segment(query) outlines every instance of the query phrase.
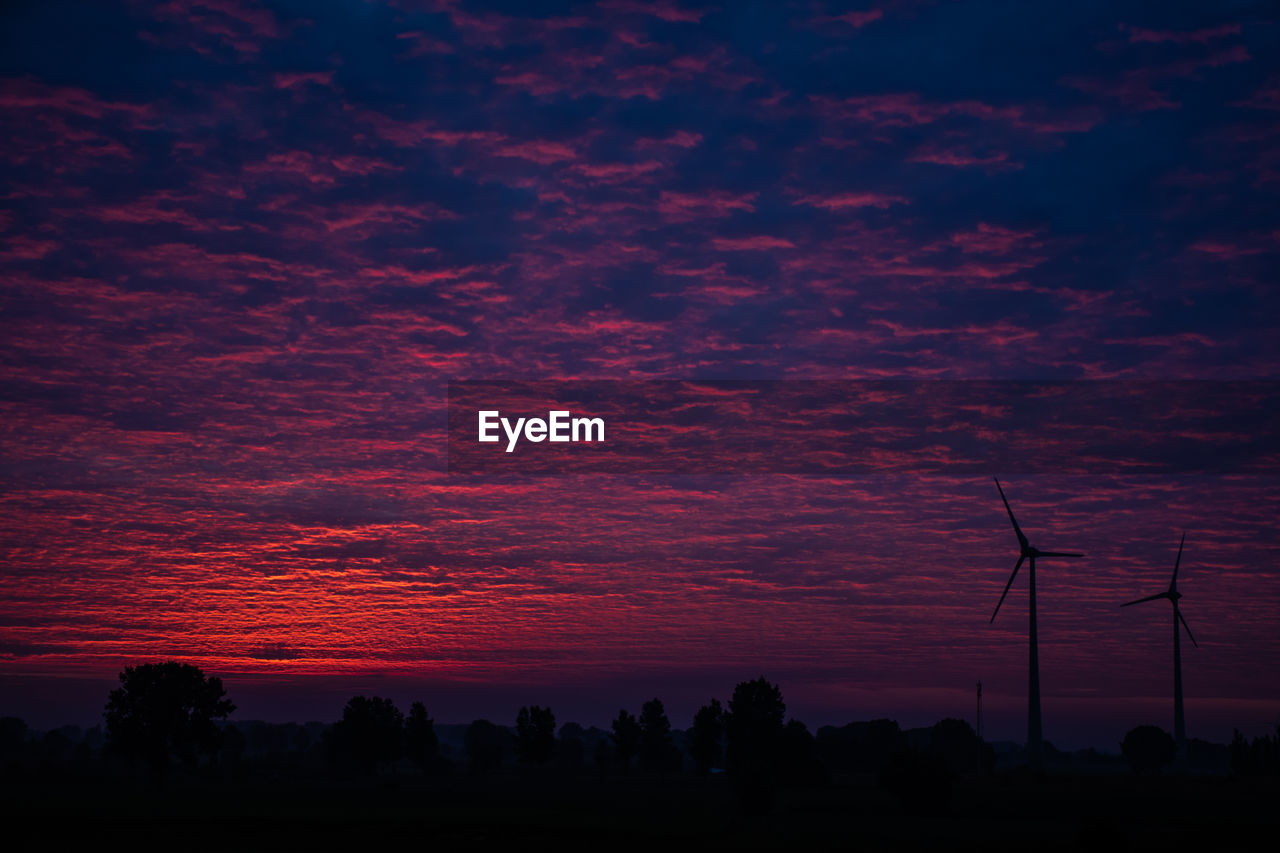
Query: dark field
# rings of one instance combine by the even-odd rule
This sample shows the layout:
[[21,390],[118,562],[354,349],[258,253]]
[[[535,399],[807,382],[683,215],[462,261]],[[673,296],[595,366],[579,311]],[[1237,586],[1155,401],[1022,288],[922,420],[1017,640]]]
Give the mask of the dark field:
[[482,844],[529,848],[655,849],[661,846],[739,849],[897,849],[904,848],[1012,850],[1105,849],[1273,849],[1279,825],[1276,779],[1219,776],[1047,775],[1037,779],[1016,771],[987,778],[961,778],[940,796],[915,799],[887,792],[872,778],[839,779],[825,787],[782,789],[772,809],[754,815],[743,811],[729,778],[559,777],[540,773],[504,774],[481,780],[463,776],[438,779],[384,776],[356,783],[258,779],[240,784],[187,778],[168,782],[84,780],[5,784],[3,820],[16,849],[53,849],[65,845],[121,845],[125,848],[214,850],[352,847],[369,843],[464,848]]

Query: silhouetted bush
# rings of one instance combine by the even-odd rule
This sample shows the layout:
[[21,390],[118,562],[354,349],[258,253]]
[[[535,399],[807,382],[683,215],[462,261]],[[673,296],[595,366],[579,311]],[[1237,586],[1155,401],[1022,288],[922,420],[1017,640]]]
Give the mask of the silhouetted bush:
[[1159,727],[1151,725],[1143,725],[1130,730],[1125,736],[1121,744],[1122,754],[1135,772],[1156,773],[1164,766],[1172,763],[1176,755],[1176,746],[1173,737]]
[[120,687],[110,692],[104,714],[110,748],[128,757],[145,761],[154,773],[166,773],[172,757],[193,766],[200,753],[215,755],[222,741],[222,731],[217,722],[235,711],[235,705],[226,698],[220,678],[208,678],[194,665],[169,661],[127,667],[119,675]]

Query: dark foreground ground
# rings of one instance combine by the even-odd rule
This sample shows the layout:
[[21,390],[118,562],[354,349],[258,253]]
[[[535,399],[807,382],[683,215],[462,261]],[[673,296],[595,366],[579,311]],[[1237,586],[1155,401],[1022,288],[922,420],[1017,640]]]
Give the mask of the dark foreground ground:
[[254,780],[235,784],[186,778],[167,782],[48,779],[24,783],[10,778],[3,785],[4,847],[11,850],[92,849],[238,850],[255,849],[472,849],[783,849],[1181,850],[1274,850],[1280,835],[1280,783],[1275,779],[1219,776],[1051,775],[1039,779],[1018,772],[956,781],[947,795],[920,800],[886,791],[872,779],[844,778],[827,787],[779,790],[773,809],[745,813],[728,778],[559,778],[511,774],[487,779],[386,777],[359,782]]

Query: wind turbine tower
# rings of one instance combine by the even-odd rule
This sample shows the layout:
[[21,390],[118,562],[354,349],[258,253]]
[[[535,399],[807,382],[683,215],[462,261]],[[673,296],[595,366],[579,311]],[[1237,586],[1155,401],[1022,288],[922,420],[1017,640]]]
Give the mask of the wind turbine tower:
[[1173,610],[1174,689],[1174,734],[1178,758],[1186,758],[1186,745],[1180,646],[1181,629],[1185,629],[1194,646],[1199,646],[1180,611],[1179,601],[1182,596],[1177,589],[1177,578],[1181,555],[1185,541],[1185,531],[1181,539],[1170,584],[1166,591],[1120,605],[1124,607],[1160,599],[1167,599],[1171,602]]
[[1029,759],[1033,767],[1040,767],[1042,760],[1042,730],[1036,611],[1035,569],[1037,559],[1048,557],[1082,557],[1081,553],[1042,551],[1031,544],[1020,528],[997,478],[996,484],[1019,543],[1020,554],[993,614],[989,622],[993,622],[1024,560],[1028,562],[1029,608],[1029,661],[1027,747]]

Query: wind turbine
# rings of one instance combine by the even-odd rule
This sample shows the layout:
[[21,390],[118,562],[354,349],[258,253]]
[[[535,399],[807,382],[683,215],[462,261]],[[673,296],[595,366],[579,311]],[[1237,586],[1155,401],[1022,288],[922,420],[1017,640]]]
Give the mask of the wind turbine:
[[1081,553],[1044,551],[1033,546],[1020,528],[999,483],[998,478],[994,478],[1019,543],[1020,554],[993,614],[989,622],[993,622],[1023,562],[1028,560],[1029,600],[1030,618],[1029,627],[1028,735],[1027,740],[1028,752],[1032,765],[1037,767],[1041,764],[1042,735],[1036,612],[1035,567],[1037,559],[1048,557],[1082,557]]
[[1180,613],[1179,600],[1182,596],[1178,591],[1176,585],[1179,566],[1185,538],[1185,531],[1181,539],[1170,584],[1166,591],[1120,605],[1124,607],[1159,599],[1169,599],[1173,608],[1174,656],[1174,717],[1175,741],[1178,757],[1185,757],[1186,747],[1180,649],[1180,635],[1179,624],[1186,632],[1193,643],[1198,649],[1198,644],[1185,620]]

